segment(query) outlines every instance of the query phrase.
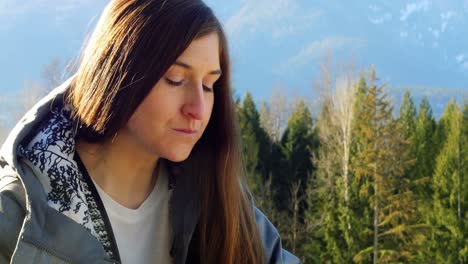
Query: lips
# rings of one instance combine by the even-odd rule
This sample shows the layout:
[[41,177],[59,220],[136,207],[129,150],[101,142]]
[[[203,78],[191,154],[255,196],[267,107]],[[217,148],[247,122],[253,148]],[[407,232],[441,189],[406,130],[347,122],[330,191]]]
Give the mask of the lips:
[[197,131],[196,130],[186,129],[174,129],[175,131],[185,134],[189,135],[193,135],[197,133]]

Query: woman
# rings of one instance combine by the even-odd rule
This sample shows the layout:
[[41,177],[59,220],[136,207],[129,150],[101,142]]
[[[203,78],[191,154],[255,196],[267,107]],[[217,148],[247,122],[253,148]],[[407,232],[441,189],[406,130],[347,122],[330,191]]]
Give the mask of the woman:
[[83,54],[76,74],[33,107],[15,127],[1,148],[0,199],[0,262],[29,263],[298,263],[297,258],[281,248],[280,238],[274,227],[253,204],[239,177],[241,165],[239,135],[236,125],[234,105],[231,98],[229,60],[226,39],[220,24],[208,7],[200,0],[113,0],[106,8]]

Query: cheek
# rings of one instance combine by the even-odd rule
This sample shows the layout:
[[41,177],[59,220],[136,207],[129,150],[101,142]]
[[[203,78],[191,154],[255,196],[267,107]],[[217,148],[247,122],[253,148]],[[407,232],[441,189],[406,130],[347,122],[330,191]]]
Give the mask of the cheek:
[[144,125],[144,121],[143,116],[140,111],[136,110],[135,111],[130,118],[127,123],[127,129],[135,136],[139,137],[143,135],[144,128],[143,123]]
[[152,109],[151,110],[151,105],[149,101],[145,99],[135,110],[134,112],[128,121],[127,126],[132,131],[137,134],[141,135],[144,134],[145,130],[146,130],[150,129],[148,125],[154,120],[155,116]]
[[207,122],[210,119],[213,114],[214,106],[214,98],[212,98],[209,104],[208,104],[206,116],[207,116]]
[[136,109],[132,117],[135,123],[139,123],[140,125],[147,126],[152,123],[159,120],[160,121],[165,116],[167,116],[165,112],[170,102],[166,99],[167,100],[163,99],[163,96],[159,95],[155,89],[158,87],[155,87],[141,103]]

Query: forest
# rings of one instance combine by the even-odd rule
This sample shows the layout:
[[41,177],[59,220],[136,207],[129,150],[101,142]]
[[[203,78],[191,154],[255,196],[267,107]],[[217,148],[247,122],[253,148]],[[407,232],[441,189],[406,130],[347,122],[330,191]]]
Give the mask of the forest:
[[246,180],[255,198],[256,205],[266,214],[279,231],[285,248],[301,258],[304,263],[468,263],[468,99],[465,95],[463,106],[455,98],[446,103],[444,113],[437,119],[426,96],[416,105],[409,89],[405,91],[398,110],[385,84],[380,83],[374,68],[359,73],[357,78],[346,76],[333,79],[325,71],[319,86],[320,93],[320,107],[316,115],[312,114],[310,104],[301,98],[292,102],[281,92],[274,93],[268,102],[262,101],[258,110],[250,92],[237,100],[237,109],[243,144],[243,158]]

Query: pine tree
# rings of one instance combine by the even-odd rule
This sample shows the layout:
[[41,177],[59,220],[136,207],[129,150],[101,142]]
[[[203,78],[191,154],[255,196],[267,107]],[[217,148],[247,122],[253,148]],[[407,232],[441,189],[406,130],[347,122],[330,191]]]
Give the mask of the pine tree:
[[376,86],[375,72],[372,70],[370,77],[370,86],[361,85],[358,90],[358,100],[361,104],[356,108],[359,119],[356,123],[354,132],[357,139],[356,155],[353,161],[353,168],[355,179],[359,184],[359,194],[363,197],[368,199],[369,207],[373,210],[372,225],[372,233],[365,231],[373,245],[368,244],[357,253],[353,259],[357,263],[366,262],[381,263],[408,262],[414,260],[425,236],[421,231],[425,225],[414,225],[416,205],[413,201],[415,197],[410,188],[412,184],[411,180],[405,177],[405,173],[411,162],[408,156],[409,152],[408,142],[404,139],[403,130],[400,124],[393,119],[391,103],[384,92],[384,86]]
[[[416,136],[416,108],[410,93],[408,89],[406,89],[404,94],[402,103],[400,109],[398,121],[401,126],[403,139],[406,140],[410,147],[409,158],[416,161],[416,156],[417,148],[415,136]],[[417,179],[417,176],[414,170],[415,170],[417,166],[415,161],[413,165],[408,169],[406,173],[409,178],[413,179]]]
[[259,144],[257,139],[256,130],[256,126],[259,121],[259,116],[252,98],[250,93],[248,91],[242,103],[238,110],[239,121],[242,139],[243,149],[243,161],[246,172],[249,176],[255,174],[258,162]]
[[462,259],[461,263],[468,263],[468,200],[468,195],[466,190],[468,190],[468,98],[465,98],[463,113],[461,136],[461,162],[461,176],[462,182],[459,184],[462,186],[460,195],[462,196],[461,200],[462,202],[460,215],[461,213],[463,221],[462,226],[462,232],[464,235],[464,241],[462,241],[463,248],[460,251],[460,258]]
[[381,193],[381,177],[376,169],[381,167],[378,163],[378,152],[379,148],[377,140],[381,141],[382,137],[378,133],[383,131],[377,131],[377,114],[381,115],[378,111],[378,91],[376,86],[369,87],[360,85],[358,89],[358,98],[361,104],[359,105],[356,113],[359,117],[359,121],[356,125],[354,132],[358,142],[359,150],[353,164],[354,172],[357,182],[362,178],[366,181],[360,188],[359,192],[363,198],[369,198],[370,206],[373,211],[373,236],[368,239],[373,242],[373,245],[369,245],[358,253],[354,258],[355,262],[370,261],[370,256],[373,256],[373,263],[377,263],[379,256],[379,248],[378,233],[380,209],[381,205],[379,204]]
[[[304,214],[307,209],[305,200],[307,185],[314,171],[314,167],[312,163],[312,153],[316,150],[317,146],[311,113],[306,106],[304,101],[300,101],[288,122],[288,124],[281,140],[281,144],[279,149],[274,150],[275,159],[280,158],[276,165],[279,166],[279,170],[273,170],[273,177],[274,185],[278,187],[276,201],[280,210],[288,212],[290,221],[288,230],[290,235],[285,238],[285,245],[291,248],[299,242],[302,243],[305,237]],[[300,251],[304,248],[300,246]],[[298,252],[300,256],[303,253]]]
[[[432,197],[433,193],[431,187],[431,181],[434,170],[435,157],[437,149],[435,140],[436,122],[433,116],[430,104],[427,97],[423,97],[418,109],[418,113],[416,120],[414,139],[411,144],[411,158],[415,161],[409,170],[411,178],[414,182],[412,189],[417,198],[417,212],[420,217],[415,224],[423,222],[426,226],[431,227],[430,214],[427,213],[431,211],[432,203]],[[415,263],[429,263],[433,261],[433,252],[427,240],[423,245]],[[430,230],[425,230],[426,238]]]
[[435,230],[432,236],[432,244],[435,255],[436,262],[461,263],[466,262],[466,258],[462,257],[466,239],[466,234],[463,233],[465,222],[463,208],[463,197],[466,192],[463,187],[462,156],[461,128],[462,122],[462,114],[460,109],[454,100],[451,100],[447,106],[440,121],[439,135],[442,135],[445,140],[441,145],[441,150],[436,160],[435,171],[432,183],[434,193],[433,198],[432,220]]
[[416,124],[415,119],[416,121],[416,108],[414,104],[413,100],[408,89],[406,89],[404,94],[402,103],[400,107],[400,111],[399,120],[402,126],[402,130],[403,136],[405,140],[409,140],[412,143],[415,131]]
[[278,186],[272,182],[272,170],[277,166],[273,161],[277,152],[277,147],[271,144],[269,139],[265,131],[260,125],[260,118],[251,94],[247,93],[242,103],[238,99],[237,104],[237,109],[242,140],[243,148],[243,163],[248,184],[255,200],[256,206],[264,212],[273,223],[283,237],[287,235],[288,229],[285,223],[287,218],[286,214],[280,211],[275,201]]
[[[435,139],[436,122],[432,114],[432,110],[427,97],[424,97],[420,104],[416,121],[414,141],[413,145],[415,149],[415,153],[416,165],[413,170],[414,178],[419,179],[426,179],[427,182],[432,175],[433,175],[435,159],[437,151]],[[430,197],[430,191],[427,187],[421,190],[417,193],[424,194],[423,197]]]
[[341,155],[338,134],[339,128],[333,120],[333,110],[330,98],[325,100],[323,108],[317,121],[317,131],[320,141],[320,145],[318,149],[318,154],[314,161],[317,167],[316,178],[310,178],[307,194],[307,201],[308,209],[306,213],[306,218],[310,233],[306,248],[307,255],[309,262],[320,263],[345,263],[350,261],[349,252],[343,231],[348,231],[345,224],[341,224],[340,222],[347,219],[341,216],[344,215],[344,207],[345,203],[343,193],[343,187],[340,168]]
[[248,181],[254,194],[262,194],[261,188],[269,173],[270,143],[267,135],[263,128],[260,125],[260,118],[251,94],[247,93],[241,105],[237,107],[243,146],[243,161],[247,176]]
[[[312,174],[314,167],[312,163],[312,153],[316,148],[317,142],[314,131],[311,114],[304,101],[300,101],[288,122],[287,127],[281,139],[281,149],[283,156],[284,174],[275,179],[280,187],[279,200],[280,204],[286,207],[285,201],[288,202],[289,190],[292,183],[300,180],[304,183],[307,182],[308,176]],[[305,185],[301,189],[300,194],[304,196],[305,190]]]
[[[367,139],[363,135],[367,134],[366,129],[369,125],[368,107],[366,105],[369,95],[369,89],[365,76],[362,74],[358,82],[353,112],[354,112],[354,119],[352,131],[352,138],[350,170],[352,175],[350,184],[351,194],[351,218],[353,229],[353,242],[354,250],[351,251],[353,258],[364,248],[369,247],[369,241],[372,241],[373,227],[372,221],[373,217],[372,212],[372,208],[368,200],[369,192],[372,183],[369,177],[362,177],[357,171],[357,166],[360,158],[369,143]],[[372,258],[368,257],[364,260],[370,262]]]

